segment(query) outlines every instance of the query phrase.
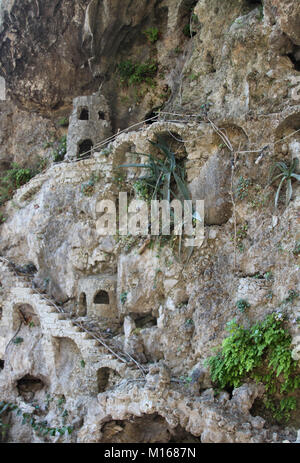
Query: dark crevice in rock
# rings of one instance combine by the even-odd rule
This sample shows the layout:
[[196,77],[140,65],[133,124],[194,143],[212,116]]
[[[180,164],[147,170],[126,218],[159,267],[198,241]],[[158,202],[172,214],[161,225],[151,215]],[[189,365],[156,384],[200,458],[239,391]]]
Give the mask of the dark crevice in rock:
[[100,368],[97,372],[97,379],[98,393],[100,393],[104,392],[112,387],[119,382],[121,378],[120,377],[118,373],[114,370],[110,368],[106,367],[102,367],[104,368]]
[[300,72],[300,46],[295,46],[292,52],[287,54],[288,57],[291,61],[293,65],[295,70]]
[[3,370],[4,368],[5,363],[4,360],[0,359],[0,370]]
[[[155,118],[157,115],[156,110],[157,112],[157,108],[155,108],[150,111],[144,116],[144,120],[145,120],[147,125],[154,124],[152,123],[156,122],[156,119],[153,119],[151,118]],[[150,119],[151,119],[153,120],[147,120]]]
[[262,1],[260,0],[246,0],[247,3],[250,7],[255,8],[261,5],[262,5]]
[[30,262],[29,263],[23,266],[21,266],[15,265],[15,270],[19,273],[31,275],[35,274],[38,270],[34,264]]
[[225,390],[229,395],[229,400],[233,399],[232,398],[232,394],[234,389],[234,387],[228,386],[229,387],[225,388]]
[[78,312],[79,316],[86,316],[87,314],[87,302],[86,295],[85,293],[81,293],[79,297],[79,308]]
[[153,326],[157,326],[157,318],[155,318],[151,313],[140,315],[139,313],[139,315],[132,313],[130,313],[130,316],[134,319],[136,327],[141,329],[146,328],[152,327]]

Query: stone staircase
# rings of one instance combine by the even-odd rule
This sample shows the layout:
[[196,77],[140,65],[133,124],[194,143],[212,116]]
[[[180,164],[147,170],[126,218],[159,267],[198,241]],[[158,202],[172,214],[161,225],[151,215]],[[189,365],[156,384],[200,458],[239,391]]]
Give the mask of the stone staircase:
[[5,277],[5,286],[10,289],[6,293],[3,302],[3,314],[0,323],[0,327],[2,324],[2,332],[9,333],[10,338],[14,335],[13,318],[14,311],[16,306],[22,304],[29,304],[39,318],[42,332],[48,339],[55,338],[69,338],[75,343],[81,354],[85,365],[84,370],[87,393],[97,393],[97,371],[101,368],[108,367],[116,371],[121,377],[125,377],[125,371],[127,370],[126,376],[130,375],[128,369],[132,370],[137,366],[124,359],[123,362],[110,352],[94,337],[93,333],[87,332],[74,321],[70,320],[70,314],[65,312],[52,301],[32,287],[31,282],[26,280],[26,277],[22,277],[15,274],[9,264],[0,257],[0,275]]

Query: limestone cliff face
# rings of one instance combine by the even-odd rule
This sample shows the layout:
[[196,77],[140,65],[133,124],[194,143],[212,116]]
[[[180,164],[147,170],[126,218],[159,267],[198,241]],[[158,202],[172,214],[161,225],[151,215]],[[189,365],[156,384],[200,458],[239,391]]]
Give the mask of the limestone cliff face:
[[[299,184],[294,178],[292,199],[286,207],[280,195],[279,208],[274,208],[275,186],[267,186],[271,166],[276,160],[290,164],[300,153],[300,8],[298,0],[225,0],[124,0],[28,1],[6,0],[0,1],[0,71],[8,87],[7,100],[0,102],[0,163],[4,172],[13,160],[24,167],[33,165],[38,158],[47,160],[49,166],[16,191],[12,199],[1,207],[5,219],[0,228],[1,309],[0,314],[0,399],[15,403],[26,413],[37,413],[37,420],[46,421],[51,430],[70,426],[73,432],[42,436],[12,413],[4,418],[11,423],[6,439],[10,442],[261,442],[295,441],[300,419],[295,411],[290,427],[276,425],[261,406],[264,388],[251,382],[216,396],[204,361],[223,340],[230,319],[249,326],[283,307],[292,340],[293,358],[299,360],[299,274]],[[137,167],[120,171],[120,164],[143,162],[160,135],[185,164],[187,186],[193,199],[205,199],[205,241],[190,257],[185,249],[181,260],[172,241],[150,247],[148,237],[100,236],[97,230],[97,203],[102,199],[117,199],[121,190],[134,195],[133,184],[141,174]],[[118,65],[129,61],[134,64],[155,63],[156,71],[150,78],[132,85],[122,82]],[[66,160],[53,163],[52,152],[63,137],[67,137]],[[236,309],[238,300],[248,301],[247,312]],[[149,124],[143,124],[159,107],[162,113]],[[152,42],[146,32],[155,27],[159,35]],[[86,152],[91,156],[77,157]]]

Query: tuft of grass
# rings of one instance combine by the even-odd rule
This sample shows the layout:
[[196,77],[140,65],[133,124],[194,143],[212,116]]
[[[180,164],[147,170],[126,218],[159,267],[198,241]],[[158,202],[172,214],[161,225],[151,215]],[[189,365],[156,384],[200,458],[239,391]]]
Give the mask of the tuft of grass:
[[247,300],[243,299],[241,299],[236,302],[236,308],[242,313],[243,313],[247,310],[246,309],[250,308],[250,305]]
[[57,124],[59,125],[57,126],[64,127],[68,127],[69,123],[69,118],[67,117],[62,117],[62,118],[58,120]]

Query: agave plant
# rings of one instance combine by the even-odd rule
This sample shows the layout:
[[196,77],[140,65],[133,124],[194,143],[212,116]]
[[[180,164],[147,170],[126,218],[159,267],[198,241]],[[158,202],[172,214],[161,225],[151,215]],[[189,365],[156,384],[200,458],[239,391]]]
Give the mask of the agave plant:
[[[149,189],[150,193],[149,197],[154,200],[166,200],[170,202],[173,199],[178,199],[182,201],[187,200],[191,200],[191,196],[185,182],[185,169],[180,164],[171,148],[166,144],[162,138],[158,137],[157,142],[149,141],[153,146],[159,149],[162,155],[162,159],[151,154],[136,153],[147,157],[148,161],[145,163],[135,164],[124,164],[118,167],[128,168],[132,167],[136,168],[149,169],[149,175],[138,178],[140,182],[142,180]],[[179,239],[179,257],[181,253],[181,244],[182,242],[180,234]],[[199,220],[195,212],[193,215],[194,220]],[[171,220],[172,222],[174,212],[170,211],[171,215]],[[191,255],[193,247],[191,248],[188,260]]]
[[[152,199],[166,200],[171,201],[171,199],[180,197],[185,200],[190,200],[191,197],[185,183],[185,169],[179,165],[174,153],[165,143],[160,137],[157,142],[149,141],[152,145],[160,149],[164,159],[160,159],[152,154],[146,154],[142,153],[142,155],[148,157],[148,162],[141,164],[126,164],[119,166],[128,168],[132,167],[149,169],[149,175],[140,178],[139,180],[143,180],[152,192]],[[178,190],[177,193],[172,189],[172,185],[176,185]]]
[[285,181],[286,183],[286,206],[290,202],[292,195],[293,191],[292,184],[292,179],[297,179],[295,180],[300,181],[300,175],[296,174],[295,172],[297,165],[298,161],[295,157],[291,163],[290,167],[284,162],[277,162],[272,166],[271,173],[272,175],[277,169],[281,172],[274,176],[269,184],[270,186],[274,181],[281,179],[277,189],[275,197],[275,207],[279,206],[278,205],[279,197]]

